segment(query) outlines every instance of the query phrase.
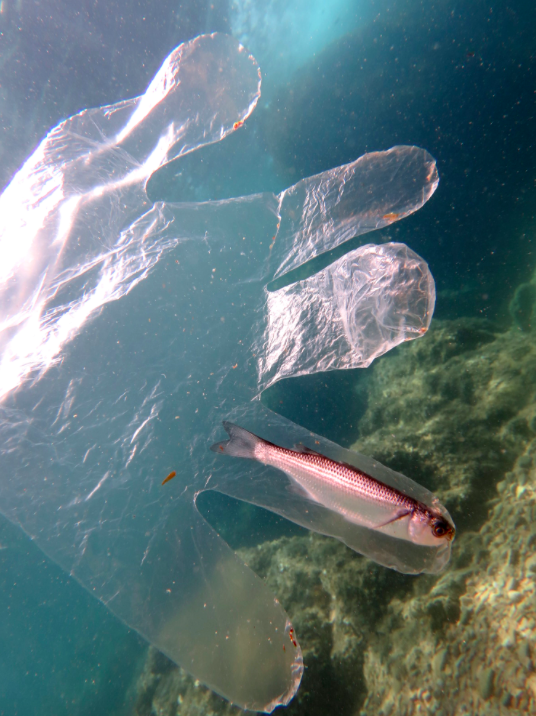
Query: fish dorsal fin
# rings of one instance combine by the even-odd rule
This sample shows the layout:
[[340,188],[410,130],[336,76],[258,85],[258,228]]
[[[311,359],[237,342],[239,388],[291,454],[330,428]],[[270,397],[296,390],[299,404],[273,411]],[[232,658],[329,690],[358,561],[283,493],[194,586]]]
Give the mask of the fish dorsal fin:
[[295,451],[300,453],[307,454],[316,455],[321,457],[325,457],[325,456],[318,452],[308,447],[302,443],[297,443],[294,447]]
[[348,468],[355,472],[365,475],[370,478],[373,479],[371,475],[365,472],[354,465],[350,463],[342,461],[339,464]]

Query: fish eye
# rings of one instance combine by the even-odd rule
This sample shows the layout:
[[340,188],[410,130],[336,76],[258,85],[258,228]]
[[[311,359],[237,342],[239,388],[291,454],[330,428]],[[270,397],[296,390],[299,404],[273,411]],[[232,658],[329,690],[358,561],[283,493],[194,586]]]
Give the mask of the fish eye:
[[439,538],[444,536],[449,532],[449,527],[447,523],[443,521],[437,520],[432,526],[432,531],[434,536]]

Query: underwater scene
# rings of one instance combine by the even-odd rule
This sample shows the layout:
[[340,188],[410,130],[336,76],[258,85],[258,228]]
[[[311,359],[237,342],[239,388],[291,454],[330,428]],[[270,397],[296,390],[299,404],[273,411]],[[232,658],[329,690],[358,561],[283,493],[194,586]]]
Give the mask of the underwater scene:
[[511,3],[398,0],[111,0],[107,3],[61,0],[1,0],[0,19],[0,716],[237,716],[245,711],[305,716],[536,715],[536,110],[536,6],[527,0]]

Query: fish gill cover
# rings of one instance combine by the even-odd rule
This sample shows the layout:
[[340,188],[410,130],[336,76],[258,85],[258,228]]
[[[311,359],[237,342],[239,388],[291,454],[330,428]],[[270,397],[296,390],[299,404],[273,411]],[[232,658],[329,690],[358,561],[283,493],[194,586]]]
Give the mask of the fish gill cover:
[[[285,445],[317,437],[264,408],[259,399],[262,390],[283,377],[365,365],[400,343],[421,336],[430,325],[435,299],[434,281],[425,262],[404,244],[361,245],[314,275],[270,291],[270,282],[351,238],[393,223],[419,209],[435,191],[439,179],[433,158],[418,147],[402,146],[374,153],[302,181],[278,195],[267,193],[215,202],[174,204],[150,201],[145,190],[148,179],[161,165],[239,130],[260,97],[260,71],[254,59],[235,39],[216,33],[199,37],[173,50],[143,96],[77,114],[51,130],[0,197],[0,510],[35,540],[39,547],[129,626],[218,693],[244,708],[269,712],[295,695],[303,669],[301,652],[286,613],[261,580],[243,564],[196,510],[195,499],[202,490],[214,489],[267,508],[309,528],[334,536],[381,563],[406,572],[439,571],[449,556],[442,551],[409,544],[352,524],[291,490],[285,477],[269,468],[217,459],[208,449],[221,432],[221,419],[231,419]],[[436,498],[407,478],[318,437],[319,450],[352,463],[430,505]],[[160,485],[171,469],[178,474],[168,486]]]

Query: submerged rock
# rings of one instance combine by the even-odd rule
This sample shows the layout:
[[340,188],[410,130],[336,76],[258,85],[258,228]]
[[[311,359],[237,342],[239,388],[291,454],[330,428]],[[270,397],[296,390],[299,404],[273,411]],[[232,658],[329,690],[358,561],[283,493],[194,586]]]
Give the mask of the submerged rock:
[[[280,539],[238,551],[251,568],[268,583],[292,619],[303,650],[306,668],[301,688],[285,714],[317,716],[336,711],[341,716],[362,716],[430,714],[523,714],[536,712],[536,600],[533,593],[536,574],[536,335],[514,328],[504,331],[484,320],[461,319],[439,323],[422,339],[405,346],[374,364],[368,384],[368,407],[360,422],[360,437],[352,447],[406,473],[436,492],[452,513],[459,529],[450,564],[441,576],[408,577],[383,568],[363,558],[332,539],[313,534]],[[239,713],[152,651],[139,684],[138,716],[157,714],[184,716]]]
[[532,282],[522,284],[517,288],[509,305],[509,311],[512,318],[516,324],[521,330],[526,332],[530,330],[534,327],[534,306],[536,302],[536,283]]
[[368,693],[361,714],[473,713],[510,714],[536,712],[536,701],[531,682],[536,641],[536,601],[534,597],[534,548],[536,541],[536,427],[534,399],[536,387],[536,339],[516,328],[503,332],[481,320],[461,319],[437,324],[427,337],[375,366],[369,392],[369,408],[360,425],[362,433],[354,448],[373,455],[429,486],[446,502],[459,528],[451,564],[437,580],[419,579],[410,598],[393,598],[379,628],[368,642],[364,670]]
[[[536,657],[536,601],[534,597],[534,550],[536,543],[536,439],[527,446],[525,457],[530,456],[530,467],[521,457],[500,486],[500,496],[493,501],[488,520],[478,534],[464,533],[454,548],[458,553],[451,568],[436,582],[430,592],[412,596],[409,600],[393,599],[385,618],[384,633],[391,631],[388,638],[370,640],[365,657],[365,675],[368,695],[361,714],[385,713],[412,714],[424,712],[447,714],[523,714],[536,712],[536,695],[533,689],[534,662]],[[446,603],[445,618],[434,624],[433,613],[437,599]],[[401,687],[395,671],[403,671],[405,677]],[[447,617],[448,604],[452,615]]]

